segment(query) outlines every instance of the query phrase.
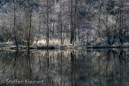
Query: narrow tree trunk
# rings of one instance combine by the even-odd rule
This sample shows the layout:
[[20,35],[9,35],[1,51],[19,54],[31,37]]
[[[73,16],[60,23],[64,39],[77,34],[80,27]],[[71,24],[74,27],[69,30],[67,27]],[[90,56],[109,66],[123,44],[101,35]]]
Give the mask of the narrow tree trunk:
[[46,38],[47,44],[47,49],[49,45],[49,7],[48,6],[49,4],[48,0],[47,1],[47,40]]
[[62,28],[63,30],[62,26],[63,22],[62,24],[62,9],[61,0],[60,1],[60,22],[61,34],[61,45],[63,45],[63,31]]
[[122,14],[123,6],[123,2],[120,0],[120,8],[119,12],[120,20],[120,25],[119,23],[120,27],[119,25],[120,30],[119,31],[119,35],[120,43],[123,44],[124,40],[123,27],[123,12]]
[[38,35],[37,39],[36,44],[38,43],[40,36],[41,26],[41,22],[40,20],[39,25]]
[[29,15],[30,19],[29,17],[29,24],[30,22],[29,27],[28,40],[28,49],[30,46],[31,34],[31,28],[32,30],[31,23],[32,13],[31,15],[32,11],[31,6],[29,10],[30,11]]
[[124,4],[123,0],[122,2],[121,5],[122,3],[121,8],[121,23],[122,35],[122,45],[124,42],[125,35],[124,32],[125,34],[124,22],[123,9],[123,2]]
[[76,35],[77,31],[76,33],[77,25],[77,7],[78,3],[77,5],[77,0],[75,0],[75,9],[74,22],[74,30],[75,36],[74,34],[74,39],[76,42]]
[[70,5],[71,9],[71,23],[70,21],[71,25],[70,23],[71,31],[71,36],[70,43],[74,45],[74,33],[73,20],[73,0],[71,0],[71,7]]
[[100,27],[100,21],[101,11],[101,7],[100,0],[98,1],[99,3],[99,16],[98,20],[97,31],[98,37],[100,37],[100,31],[99,33]]
[[110,32],[108,26],[108,6],[109,2],[108,0],[107,7],[106,12],[107,10],[106,15],[106,33],[107,41],[109,45],[111,44],[110,39]]
[[16,28],[16,5],[15,7],[16,3],[16,0],[14,0],[14,31],[13,29],[14,33],[14,38],[16,47],[18,48],[18,41]]

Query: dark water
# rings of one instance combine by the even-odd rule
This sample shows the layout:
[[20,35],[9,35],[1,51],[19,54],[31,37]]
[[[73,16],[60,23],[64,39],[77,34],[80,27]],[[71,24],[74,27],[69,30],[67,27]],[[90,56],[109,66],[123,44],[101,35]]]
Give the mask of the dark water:
[[0,80],[1,86],[129,86],[129,50],[72,50],[62,51],[58,50],[52,51],[42,51],[34,50],[32,51],[0,51]]

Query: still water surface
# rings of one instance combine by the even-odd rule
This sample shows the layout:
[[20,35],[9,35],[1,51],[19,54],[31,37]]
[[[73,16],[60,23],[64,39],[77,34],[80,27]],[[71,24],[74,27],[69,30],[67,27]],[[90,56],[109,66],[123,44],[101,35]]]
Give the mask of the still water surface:
[[3,86],[129,86],[129,50],[70,50],[62,51],[58,50],[50,51],[44,51],[34,50],[32,51],[0,51],[0,84]]

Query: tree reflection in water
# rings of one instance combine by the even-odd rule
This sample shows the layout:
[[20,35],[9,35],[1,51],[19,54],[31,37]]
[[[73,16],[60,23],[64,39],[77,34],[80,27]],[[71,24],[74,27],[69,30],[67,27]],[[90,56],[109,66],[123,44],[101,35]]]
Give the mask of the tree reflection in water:
[[[43,80],[43,84],[31,84],[31,86],[129,86],[128,78],[129,76],[129,57],[128,59],[129,54],[129,50],[71,50],[61,51],[57,50],[53,51],[38,51],[32,50],[34,51],[0,51],[0,56],[1,54],[0,61],[0,82],[7,79],[12,80],[18,79],[19,80],[25,80],[38,81]],[[30,84],[27,84],[23,86],[27,86]]]

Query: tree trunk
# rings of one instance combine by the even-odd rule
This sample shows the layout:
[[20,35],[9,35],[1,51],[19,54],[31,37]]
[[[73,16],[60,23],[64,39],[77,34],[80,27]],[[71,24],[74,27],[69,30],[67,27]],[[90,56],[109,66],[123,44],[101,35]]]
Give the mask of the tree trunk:
[[75,0],[74,12],[73,15],[74,13],[73,18],[73,24],[74,36],[74,43],[76,40],[76,35],[77,23],[77,7],[78,3],[77,5],[77,0]]
[[14,0],[13,4],[14,2],[14,30],[13,28],[14,34],[14,38],[16,47],[18,48],[18,40],[16,27],[16,5],[15,7],[16,3],[16,0]]
[[48,6],[49,4],[48,0],[47,1],[47,40],[46,38],[47,44],[47,49],[49,45],[49,7]]
[[97,30],[98,37],[100,37],[100,30],[99,32],[100,26],[100,21],[101,11],[101,7],[100,0],[98,1],[99,3],[99,17],[98,21]]
[[30,22],[29,27],[28,40],[28,49],[30,46],[31,34],[31,29],[32,29],[31,25],[32,13],[32,8],[30,6],[29,13],[29,24]]
[[74,45],[74,33],[73,20],[73,0],[71,0],[71,4],[70,9],[71,7],[71,20],[70,24],[71,32],[71,36],[70,43]]
[[61,0],[60,1],[60,22],[61,34],[61,45],[63,45],[63,28],[62,25],[63,27],[62,18],[62,9]]

